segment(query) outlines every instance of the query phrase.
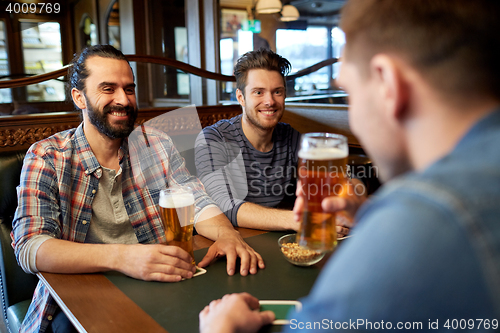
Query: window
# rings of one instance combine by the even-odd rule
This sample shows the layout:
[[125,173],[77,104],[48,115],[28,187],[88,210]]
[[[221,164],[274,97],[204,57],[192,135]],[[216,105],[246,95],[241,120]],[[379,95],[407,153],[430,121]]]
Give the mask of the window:
[[[278,29],[276,33],[276,52],[290,61],[293,67],[291,74],[295,73],[302,69],[306,68],[329,58],[328,45],[328,29],[325,27],[309,27],[305,30]],[[304,91],[308,94],[312,94],[317,91],[329,89],[330,80],[328,68],[324,67],[319,70],[309,75],[295,79],[293,86],[293,91],[289,92],[287,96],[292,96],[301,95]]]
[[[22,45],[24,64],[24,73],[31,75],[46,73],[59,69],[63,66],[62,58],[61,41],[60,24],[56,22],[47,22],[43,23],[31,22],[20,22],[22,33]],[[64,82],[61,80],[51,80],[36,84],[27,86],[27,102],[54,101],[65,101],[65,95]]]
[[[7,38],[5,28],[5,22],[0,20],[0,78],[4,77],[8,77],[10,73],[9,67],[9,63],[7,45]],[[0,103],[12,103],[12,96],[11,89],[0,89]]]
[[[189,63],[188,58],[187,31],[186,27],[174,27],[175,45],[175,59],[182,62]],[[189,78],[189,74],[178,71],[177,76],[177,93],[179,96],[186,95],[186,96],[190,94]]]
[[[233,75],[234,66],[238,58],[245,53],[254,49],[253,42],[253,33],[239,29],[235,33],[233,37],[224,38],[220,40],[221,73],[225,75]],[[236,84],[232,82],[222,82],[222,89],[223,99],[231,99],[235,100],[235,96]]]
[[80,30],[82,44],[86,46],[89,45],[94,45],[98,44],[97,39],[96,25],[94,24],[88,14],[85,14],[84,18],[81,25]]
[[[330,58],[340,58],[342,50],[345,44],[345,39],[344,34],[338,27],[320,26],[309,26],[305,30],[285,29],[278,29],[276,35],[276,45],[277,53],[288,59],[292,65],[292,74]],[[331,104],[344,103],[345,93],[341,91],[335,86],[334,79],[337,77],[340,63],[324,67],[310,74],[296,78],[292,82],[288,82],[287,101],[294,102],[325,103]]]
[[[185,1],[181,0],[153,0],[150,13],[152,34],[151,35],[151,54],[157,56],[165,57],[188,63],[188,37],[185,18]],[[190,88],[190,79],[189,75],[172,67],[160,65],[151,65],[151,89],[153,106],[176,106],[189,104]]]
[[[256,13],[255,5],[256,1],[244,0],[239,1],[227,0],[219,0],[221,5],[220,36],[220,58],[221,74],[232,75],[234,66],[238,58],[245,52],[258,49],[262,47],[271,49],[289,60],[292,65],[291,75],[320,62],[334,58],[339,58],[345,43],[344,33],[337,27],[339,19],[340,10],[345,0],[291,0],[287,3],[296,7],[300,15],[298,20],[289,22],[281,22],[281,13],[263,14]],[[339,63],[333,63],[307,75],[297,77],[287,81],[287,102],[337,104],[346,104],[346,94],[335,86],[335,79],[338,75]],[[236,103],[235,92],[235,84],[231,82],[221,83],[221,103]]]
[[119,6],[119,2],[115,1],[109,12],[107,23],[108,44],[120,50],[121,49],[120,40],[120,23]]

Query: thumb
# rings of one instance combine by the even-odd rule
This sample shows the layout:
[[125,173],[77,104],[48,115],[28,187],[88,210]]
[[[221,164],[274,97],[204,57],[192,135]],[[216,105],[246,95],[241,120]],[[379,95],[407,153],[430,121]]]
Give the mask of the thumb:
[[263,311],[258,313],[261,319],[262,325],[266,325],[270,324],[275,320],[275,316],[274,312],[270,311]]
[[324,199],[323,198],[322,205],[321,203],[322,209],[326,212],[330,212],[332,213],[346,209],[346,199],[338,197],[328,197]]
[[294,218],[295,221],[297,222],[301,221],[304,203],[304,199],[301,197],[297,197],[293,208]]
[[214,251],[212,251],[212,248],[210,248],[207,253],[204,257],[197,265],[198,266],[202,268],[203,268],[211,264],[216,258]]

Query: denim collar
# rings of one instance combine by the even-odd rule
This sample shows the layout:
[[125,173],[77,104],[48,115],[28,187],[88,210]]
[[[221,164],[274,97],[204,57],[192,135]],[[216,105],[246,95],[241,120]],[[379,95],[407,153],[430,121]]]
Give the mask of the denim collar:
[[481,136],[484,136],[488,132],[493,131],[497,132],[500,127],[500,107],[498,107],[492,112],[491,112],[475,123],[468,131],[459,141],[453,150],[454,152],[459,151],[465,148],[468,144]]

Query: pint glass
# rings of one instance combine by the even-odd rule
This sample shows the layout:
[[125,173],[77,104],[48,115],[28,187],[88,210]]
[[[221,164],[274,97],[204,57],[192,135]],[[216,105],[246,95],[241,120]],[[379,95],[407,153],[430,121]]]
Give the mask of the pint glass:
[[193,259],[192,263],[195,265],[193,250],[193,240],[192,238],[194,222],[194,196],[192,190],[187,187],[173,187],[160,191],[159,204],[161,217],[163,224],[167,241],[167,245],[172,245],[180,247],[190,254]]
[[297,236],[297,241],[300,245],[312,250],[321,251],[333,250],[337,242],[337,237],[335,221],[335,213],[327,213],[320,207],[324,198],[342,194],[347,177],[346,170],[348,151],[347,138],[341,135],[326,133],[309,133],[302,136],[300,149],[298,154],[299,158],[298,174],[302,187],[304,202],[304,209],[301,224]]

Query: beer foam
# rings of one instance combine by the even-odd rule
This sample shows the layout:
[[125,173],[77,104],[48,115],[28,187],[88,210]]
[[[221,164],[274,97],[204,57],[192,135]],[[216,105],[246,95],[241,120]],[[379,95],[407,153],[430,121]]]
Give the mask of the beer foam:
[[169,195],[165,196],[160,196],[159,203],[160,206],[164,208],[175,208],[184,207],[192,205],[194,205],[194,196],[190,193],[183,193],[173,196]]
[[338,148],[330,147],[321,147],[319,148],[313,148],[309,150],[305,151],[300,149],[298,155],[300,159],[314,160],[324,160],[344,158],[348,156],[348,153]]

